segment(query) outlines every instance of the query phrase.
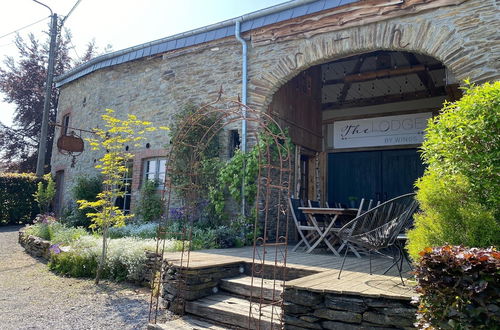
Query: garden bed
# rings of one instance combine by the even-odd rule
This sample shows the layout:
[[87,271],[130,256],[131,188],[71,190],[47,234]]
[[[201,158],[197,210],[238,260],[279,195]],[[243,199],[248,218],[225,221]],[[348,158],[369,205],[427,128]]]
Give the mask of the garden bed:
[[[30,256],[41,258],[48,262],[49,268],[57,273],[74,277],[94,277],[101,246],[101,237],[87,234],[84,230],[49,224],[39,224],[35,226],[26,226],[19,230],[18,242]],[[156,244],[155,240],[130,237],[111,239],[109,243],[108,259],[105,269],[105,277],[117,281],[128,281],[150,287],[150,280],[156,268],[158,258],[155,252]],[[32,234],[33,232],[48,236],[40,237]],[[171,248],[175,250],[175,241]]]

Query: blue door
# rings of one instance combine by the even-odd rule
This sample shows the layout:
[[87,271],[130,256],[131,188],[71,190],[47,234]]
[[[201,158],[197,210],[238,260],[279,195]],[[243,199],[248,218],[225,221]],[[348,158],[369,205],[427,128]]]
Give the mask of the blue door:
[[330,205],[340,203],[346,206],[357,206],[361,198],[384,201],[400,195],[414,191],[414,181],[423,174],[424,168],[420,159],[417,149],[401,149],[399,150],[365,151],[359,152],[330,153],[328,160],[328,200]]

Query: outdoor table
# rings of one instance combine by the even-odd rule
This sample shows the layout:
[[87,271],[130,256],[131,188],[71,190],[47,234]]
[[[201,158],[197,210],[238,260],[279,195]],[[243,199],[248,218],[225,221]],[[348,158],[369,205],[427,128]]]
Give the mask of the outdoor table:
[[[350,208],[326,208],[304,207],[298,207],[307,217],[309,222],[313,225],[320,236],[316,241],[305,253],[311,253],[323,240],[327,246],[336,256],[340,256],[339,252],[342,248],[342,247],[337,250],[333,247],[329,241],[325,239],[328,234],[335,233],[332,229],[336,222],[339,216],[347,216],[354,217],[357,215],[358,209]],[[330,223],[322,229],[318,224],[315,218],[315,215],[325,215],[330,219]],[[355,253],[358,257],[360,255],[355,252]]]

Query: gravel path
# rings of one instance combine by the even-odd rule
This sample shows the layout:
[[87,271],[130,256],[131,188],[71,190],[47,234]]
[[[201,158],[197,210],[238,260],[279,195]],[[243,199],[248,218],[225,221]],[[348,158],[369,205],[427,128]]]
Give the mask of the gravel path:
[[149,309],[149,289],[126,284],[119,284],[102,281],[99,286],[95,286],[91,279],[79,279],[62,277],[50,272],[44,263],[26,254],[23,249],[17,242],[19,227],[0,227],[0,329],[106,329],[146,329]]

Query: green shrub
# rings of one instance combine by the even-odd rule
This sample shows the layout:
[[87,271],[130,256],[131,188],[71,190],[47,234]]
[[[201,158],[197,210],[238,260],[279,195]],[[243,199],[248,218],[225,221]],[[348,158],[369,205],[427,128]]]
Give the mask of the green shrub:
[[422,153],[425,163],[440,173],[452,174],[459,173],[466,177],[470,183],[469,190],[473,198],[490,209],[495,210],[495,218],[500,219],[500,159],[500,81],[493,83],[486,83],[480,86],[469,85],[465,90],[464,96],[455,103],[446,103],[441,113],[435,120],[431,120],[428,127],[425,141],[422,148]]
[[25,227],[24,231],[26,235],[30,235],[34,236],[39,237],[45,240],[50,240],[49,225],[46,223],[35,223],[37,224],[30,225]]
[[39,208],[35,200],[34,195],[37,189],[37,185],[40,180],[33,174],[0,173],[0,225],[25,224],[31,222],[39,212]]
[[95,277],[96,272],[98,263],[98,255],[84,255],[73,251],[69,251],[51,255],[51,259],[49,263],[49,269],[50,269],[60,274],[68,275],[74,277]]
[[49,241],[54,244],[62,244],[67,245],[81,237],[81,236],[88,235],[88,232],[82,228],[78,228],[68,227],[63,224],[57,222],[49,221],[45,221],[43,222],[36,223],[33,225],[28,226],[24,229],[26,234],[36,236]]
[[55,244],[68,244],[80,238],[81,236],[88,235],[88,232],[84,228],[80,227],[76,228],[72,227],[67,227],[60,223],[56,223],[49,226],[50,241]]
[[[143,273],[146,260],[144,250],[155,251],[157,242],[152,239],[122,238],[109,240],[108,254],[106,262],[103,272],[103,278],[119,281],[127,280],[130,281],[140,281]],[[77,240],[71,243],[69,251],[51,255],[51,260],[49,264],[49,268],[59,273],[75,277],[94,277],[98,266],[98,257],[100,256],[102,247],[102,238],[88,235],[82,236]],[[179,250],[180,246],[179,242],[172,240],[166,241],[166,251],[174,251]]]
[[500,329],[500,299],[499,295],[500,287],[500,252],[493,249],[470,249],[459,246],[442,246],[444,247],[428,248],[421,253],[422,257],[415,272],[418,283],[417,290],[420,295],[417,319],[419,329]]
[[421,213],[415,217],[415,228],[408,232],[409,241],[407,249],[415,260],[419,258],[418,252],[426,247],[450,244],[461,244],[477,247],[499,246],[500,237],[500,156],[500,82],[488,83],[481,86],[469,86],[462,99],[454,103],[447,103],[438,117],[430,121],[427,130],[426,139],[422,147],[423,160],[428,166],[423,177],[417,183],[418,191],[416,197],[421,206]]
[[51,174],[47,174],[43,176],[45,182],[38,182],[37,189],[36,193],[34,195],[35,199],[39,206],[41,213],[49,213],[50,204],[54,198],[56,193],[55,183],[52,178]]
[[493,210],[471,198],[470,193],[470,184],[465,176],[457,175],[438,175],[435,170],[431,169],[426,172],[426,175],[417,182],[418,192],[417,196],[422,212],[415,215],[414,229],[408,232],[409,241],[407,248],[414,261],[419,258],[419,252],[425,248],[445,244],[486,247],[498,245],[500,241],[500,224],[495,219]]
[[109,228],[109,237],[115,239],[115,238],[132,237],[147,239],[148,238],[157,238],[157,233],[158,223],[147,223],[145,224],[130,224],[125,226],[119,227],[113,227]]
[[[72,196],[74,200],[82,200],[95,201],[97,194],[102,191],[102,178],[99,176],[95,177],[78,177],[76,183],[72,190]],[[77,205],[73,202],[66,206],[65,210],[61,219],[62,222],[69,225],[69,226],[89,228],[91,222],[90,218],[85,215],[94,210],[88,209],[79,209]]]
[[[193,250],[216,248],[222,248],[239,247],[244,246],[247,242],[246,233],[236,226],[225,226],[211,227],[201,226],[197,222],[192,231],[193,240],[192,247]],[[135,238],[150,239],[157,237],[157,232],[158,224],[154,223],[147,223],[145,224],[131,224],[120,227],[113,227],[109,229],[109,237],[114,239],[118,238],[133,237]],[[166,234],[164,237],[169,240],[178,240],[187,239],[182,234],[182,223],[172,221],[165,230]]]
[[159,220],[163,211],[163,207],[160,195],[157,188],[159,183],[156,181],[146,180],[143,184],[141,189],[140,198],[137,206],[135,210],[136,215],[140,217],[144,222],[149,222]]

